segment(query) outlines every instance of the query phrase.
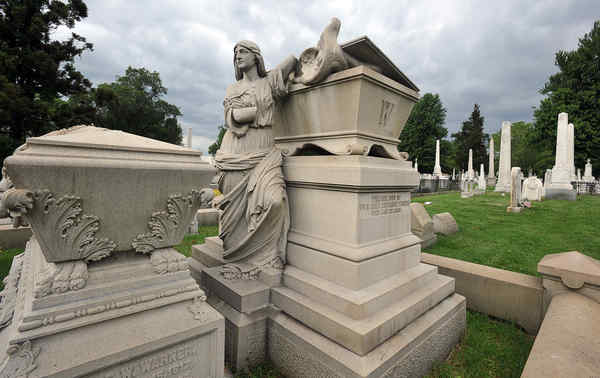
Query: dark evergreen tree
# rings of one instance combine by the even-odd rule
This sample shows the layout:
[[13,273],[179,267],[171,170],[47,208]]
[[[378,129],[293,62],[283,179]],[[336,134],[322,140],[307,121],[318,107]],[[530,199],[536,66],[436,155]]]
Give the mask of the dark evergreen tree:
[[[408,152],[410,160],[414,162],[415,158],[418,159],[419,171],[425,173],[432,173],[434,168],[435,160],[436,139],[442,139],[449,133],[444,126],[446,115],[446,110],[443,105],[438,94],[426,93],[415,105],[400,136],[399,150]],[[452,168],[448,166],[443,166],[449,161],[445,158],[448,153],[448,143],[441,143],[441,159],[442,170],[446,173]]]
[[24,141],[26,137],[41,135],[58,127],[52,116],[64,114],[55,112],[56,100],[84,93],[91,87],[91,83],[73,66],[74,59],[93,46],[82,36],[72,33],[71,38],[65,41],[55,41],[50,38],[53,31],[60,26],[74,27],[75,23],[87,16],[87,7],[82,0],[57,1],[51,0],[1,0],[0,5],[0,145],[0,162]]
[[546,150],[555,151],[558,113],[567,112],[569,116],[569,122],[574,124],[575,144],[575,166],[583,167],[587,158],[592,160],[595,176],[600,175],[600,100],[600,35],[600,21],[596,21],[591,31],[579,39],[578,48],[572,51],[558,51],[555,56],[555,65],[559,68],[559,72],[550,77],[540,92],[546,96],[534,113],[536,142],[544,146]]
[[487,172],[489,168],[488,165],[488,154],[486,150],[488,135],[483,132],[484,124],[484,117],[481,116],[480,109],[478,104],[474,104],[474,107],[469,119],[463,122],[461,130],[459,132],[452,134],[455,142],[455,161],[458,166],[457,168],[466,170],[468,167],[468,155],[469,149],[473,149],[473,168],[477,173],[482,162]]

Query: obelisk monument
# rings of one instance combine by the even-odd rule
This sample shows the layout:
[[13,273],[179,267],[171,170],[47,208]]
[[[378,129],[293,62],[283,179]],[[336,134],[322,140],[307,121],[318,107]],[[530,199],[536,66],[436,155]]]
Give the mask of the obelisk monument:
[[490,139],[489,152],[489,160],[488,171],[487,186],[495,186],[496,182],[495,171],[495,162],[494,139],[492,138]]
[[571,170],[571,181],[576,181],[578,176],[574,173],[578,170],[575,167],[575,126],[571,123],[569,123],[569,167]]
[[573,189],[571,183],[572,176],[571,171],[570,150],[571,148],[567,113],[561,113],[558,115],[557,136],[555,162],[552,172],[552,181],[550,186],[546,191],[546,199],[559,199],[576,200],[576,193]]
[[469,149],[468,172],[467,170],[467,172],[468,178],[472,180],[475,176],[475,173],[473,169],[473,162],[472,149]]
[[503,121],[502,125],[501,138],[500,153],[499,170],[498,179],[494,192],[510,192],[511,180],[511,122],[507,121]]
[[436,146],[435,163],[434,167],[433,176],[438,178],[442,176],[442,173],[440,163],[440,142],[438,138],[436,141]]

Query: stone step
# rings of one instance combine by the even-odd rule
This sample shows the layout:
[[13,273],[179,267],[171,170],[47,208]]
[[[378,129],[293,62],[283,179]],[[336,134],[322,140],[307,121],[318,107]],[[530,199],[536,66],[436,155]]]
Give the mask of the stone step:
[[211,294],[216,296],[238,311],[247,314],[249,314],[267,307],[269,305],[270,287],[259,280],[229,280],[224,278],[220,271],[220,267],[206,268],[202,270],[202,285],[206,287]]
[[[205,243],[201,244],[193,245],[192,248],[191,257],[199,262],[204,266],[208,268],[218,266],[225,264],[222,255],[223,252],[222,247],[219,247],[216,241],[208,240],[214,238],[206,238]],[[219,240],[219,238],[215,238]]]
[[283,281],[285,286],[315,301],[325,305],[356,320],[362,319],[372,315],[400,300],[433,280],[437,273],[437,267],[425,264],[420,264],[415,267],[402,272],[361,290],[354,291],[321,278],[292,266],[287,266],[284,272]]
[[309,298],[289,288],[283,287],[271,289],[271,300],[273,304],[292,317],[357,354],[363,356],[399,331],[454,292],[454,279],[440,275],[437,275],[431,282],[392,305],[369,317],[359,320],[353,319],[327,306]]

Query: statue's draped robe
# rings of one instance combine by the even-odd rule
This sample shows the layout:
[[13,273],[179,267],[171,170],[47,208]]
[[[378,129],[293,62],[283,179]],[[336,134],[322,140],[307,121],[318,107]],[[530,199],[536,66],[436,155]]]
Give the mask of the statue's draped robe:
[[[220,221],[220,237],[223,241],[224,253],[223,257],[226,262],[243,272],[265,266],[281,267],[285,262],[285,251],[289,226],[289,207],[282,170],[282,155],[280,150],[274,148],[272,128],[277,104],[287,93],[281,70],[277,69],[267,73],[267,76],[253,81],[253,87],[239,81],[228,87],[224,104],[227,130],[223,138],[221,146],[215,157],[215,162],[219,172],[217,176],[218,186],[223,195],[215,198],[214,205],[223,211]],[[239,124],[234,120],[232,109],[256,106],[257,110],[255,120],[248,124]]]

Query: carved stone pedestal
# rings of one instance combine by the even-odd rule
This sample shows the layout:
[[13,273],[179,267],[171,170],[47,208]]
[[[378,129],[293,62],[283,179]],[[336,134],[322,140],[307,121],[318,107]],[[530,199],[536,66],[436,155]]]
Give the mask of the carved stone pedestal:
[[363,156],[300,156],[287,158],[284,166],[291,212],[291,228],[288,235],[287,264],[284,272],[282,286],[271,289],[271,302],[283,312],[271,318],[269,328],[269,357],[289,377],[314,376],[379,377],[400,372],[407,377],[427,373],[435,361],[443,360],[462,334],[465,323],[465,299],[454,293],[454,280],[438,274],[435,267],[420,263],[421,248],[420,239],[411,233],[410,190],[418,184],[418,175],[410,166],[410,162]]
[[224,263],[222,259],[222,241],[217,237],[206,238],[204,244],[192,246],[192,255],[189,260],[191,274],[209,294],[208,302],[225,317],[225,363],[235,371],[241,370],[258,364],[264,361],[267,353],[267,320],[269,315],[275,311],[270,304],[270,288],[281,284],[281,271],[271,270],[262,270],[256,279],[240,280],[225,279],[221,273],[221,267]]
[[0,331],[0,377],[119,377],[123,376],[206,377],[223,377],[223,363],[224,319],[205,300],[204,294],[189,275],[186,262],[177,252],[169,248],[155,251],[152,257],[136,253],[121,252],[100,261],[87,264],[81,261],[54,264],[46,261],[36,240],[31,238],[24,253],[15,258],[5,289],[2,293],[2,324],[5,328]]

